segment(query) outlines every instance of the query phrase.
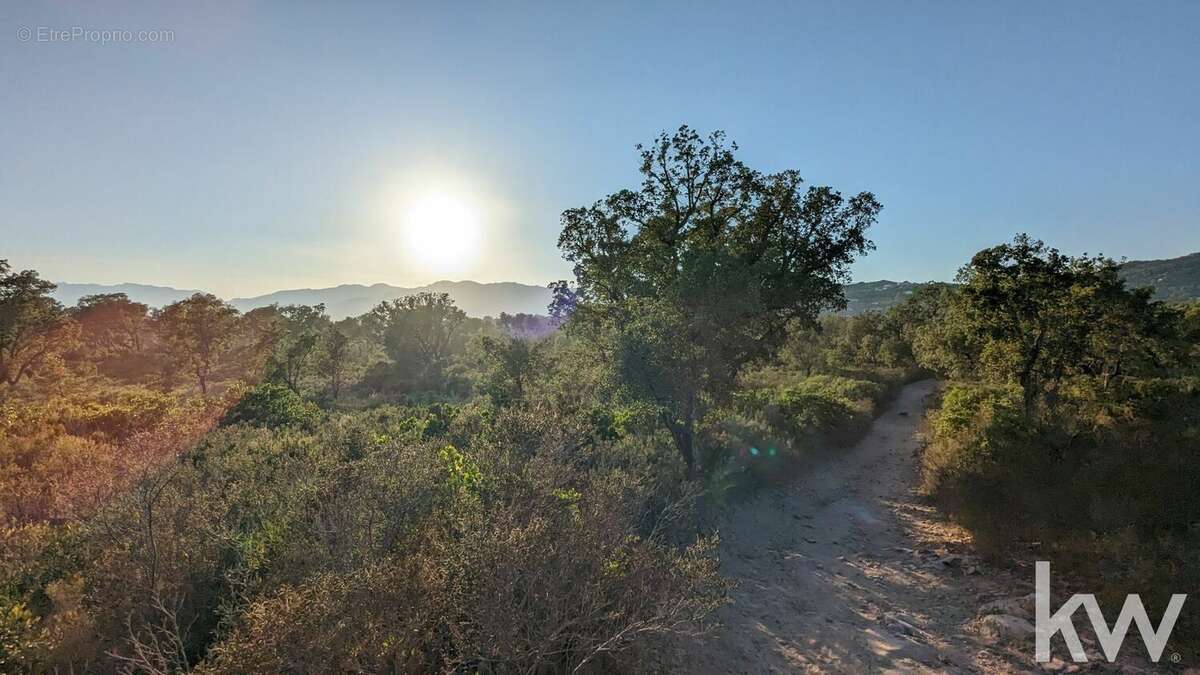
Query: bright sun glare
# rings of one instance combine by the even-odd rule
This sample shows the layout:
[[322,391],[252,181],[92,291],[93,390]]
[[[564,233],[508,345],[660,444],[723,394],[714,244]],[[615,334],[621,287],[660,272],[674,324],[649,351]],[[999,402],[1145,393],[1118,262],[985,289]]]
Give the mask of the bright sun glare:
[[472,201],[464,195],[444,190],[436,190],[415,195],[407,204],[403,214],[403,234],[404,254],[412,261],[437,273],[463,272],[475,259],[479,252],[482,228],[480,211]]

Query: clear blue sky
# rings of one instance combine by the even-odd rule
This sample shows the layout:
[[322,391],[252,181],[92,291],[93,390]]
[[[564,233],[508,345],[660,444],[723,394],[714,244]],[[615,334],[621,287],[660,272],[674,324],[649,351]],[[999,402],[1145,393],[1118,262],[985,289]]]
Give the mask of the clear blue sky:
[[[1172,257],[1200,249],[1200,2],[902,3],[728,3],[496,2],[356,3],[190,2],[3,3],[0,22],[0,257],[61,281],[139,282],[209,289],[226,296],[353,282],[415,285],[443,276],[542,283],[569,275],[555,248],[560,212],[636,182],[634,144],[684,122],[701,129],[725,128],[749,164],[764,171],[797,167],[810,182],[875,192],[885,207],[873,236],[879,249],[855,266],[856,279],[946,279],[975,250],[1026,230],[1068,251],[1137,258]],[[412,264],[380,203],[428,178],[467,192],[487,212],[483,256],[452,274],[434,274]],[[22,42],[19,30],[74,28],[175,31],[168,43]]]

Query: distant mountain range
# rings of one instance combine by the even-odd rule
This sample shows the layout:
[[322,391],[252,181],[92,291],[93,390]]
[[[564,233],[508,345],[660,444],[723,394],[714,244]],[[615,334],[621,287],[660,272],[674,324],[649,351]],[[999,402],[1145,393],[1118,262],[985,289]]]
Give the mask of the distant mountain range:
[[[552,295],[547,288],[510,282],[482,283],[471,281],[439,281],[425,286],[406,288],[380,283],[372,285],[347,284],[329,288],[284,290],[260,296],[233,299],[229,302],[241,312],[273,304],[284,305],[294,304],[311,305],[324,303],[328,315],[335,319],[364,314],[383,301],[424,292],[448,293],[458,306],[471,316],[498,316],[501,312],[510,313],[545,314]],[[81,283],[59,283],[53,296],[65,305],[75,305],[82,296],[105,293],[124,293],[134,300],[155,307],[165,305],[190,296],[198,291],[139,284],[104,285]]]
[[[1120,273],[1130,287],[1154,287],[1154,299],[1169,301],[1187,300],[1200,298],[1200,252],[1172,259],[1139,261],[1127,261],[1121,265]],[[884,280],[849,284],[844,287],[847,303],[846,314],[857,314],[868,311],[881,311],[902,302],[923,284],[906,281],[896,282]]]
[[272,304],[285,305],[294,304],[313,305],[324,302],[327,314],[336,319],[366,313],[381,302],[423,292],[448,293],[455,304],[471,317],[498,316],[501,312],[509,313],[545,314],[552,295],[548,288],[511,282],[485,283],[470,281],[439,281],[425,286],[406,288],[380,283],[369,286],[350,284],[322,289],[285,290],[265,295],[248,298],[235,298],[230,301],[240,312]]
[[[445,292],[470,316],[497,316],[501,313],[545,314],[552,295],[547,288],[511,282],[485,283],[470,281],[439,281],[425,286],[406,288],[380,283],[369,286],[350,284],[328,288],[284,290],[248,298],[234,298],[229,302],[242,312],[272,304],[324,304],[329,315],[336,319],[363,314],[381,302],[421,292]],[[1181,300],[1200,298],[1200,252],[1166,260],[1130,261],[1122,265],[1122,274],[1132,287],[1154,286],[1156,299]],[[74,305],[82,296],[103,293],[124,293],[134,300],[158,307],[188,297],[198,291],[131,283],[112,285],[77,283],[59,283],[54,295],[63,305]],[[884,310],[903,301],[923,284],[919,282],[882,280],[847,284],[844,288],[847,301],[847,315]]]
[[78,300],[86,295],[124,293],[133,301],[144,303],[152,307],[160,307],[188,297],[199,291],[152,285],[129,283],[109,285],[82,283],[54,282],[58,285],[52,296],[64,305],[71,306],[77,304]]

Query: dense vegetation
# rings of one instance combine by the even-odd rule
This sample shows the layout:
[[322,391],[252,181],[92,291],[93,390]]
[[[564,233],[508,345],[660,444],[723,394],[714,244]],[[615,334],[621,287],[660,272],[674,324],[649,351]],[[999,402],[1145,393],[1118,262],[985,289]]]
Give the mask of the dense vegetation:
[[869,193],[845,198],[830,188],[805,188],[794,171],[765,176],[740,164],[718,134],[704,140],[686,128],[655,140],[642,155],[643,186],[564,213],[561,247],[577,267],[576,282],[555,284],[550,317],[469,318],[444,295],[424,293],[385,302],[364,315],[334,322],[320,306],[272,306],[242,313],[212,295],[198,294],[155,310],[119,294],[86,297],[68,309],[51,300],[52,286],[31,271],[0,270],[0,370],[4,375],[0,445],[0,669],[149,672],[448,671],[513,672],[644,670],[669,661],[681,638],[703,633],[729,585],[719,574],[709,513],[741,491],[786,476],[794,460],[852,438],[909,370],[903,359],[883,358],[856,344],[854,321],[819,313],[840,308],[847,264],[870,246],[865,234],[879,207]]
[[[960,287],[940,291],[941,297],[910,329],[916,361],[952,380],[932,416],[931,443],[924,456],[925,488],[975,532],[980,543],[995,554],[1009,553],[1015,544],[1027,545],[1032,556],[1057,562],[1060,570],[1077,576],[1112,606],[1120,606],[1128,592],[1139,592],[1160,612],[1171,593],[1184,592],[1200,584],[1200,503],[1192,497],[1200,472],[1200,304],[1169,305],[1151,300],[1152,288],[1128,289],[1115,262],[1104,258],[1070,257],[1022,235],[1010,243],[981,251],[959,272]],[[1193,648],[1200,643],[1200,626],[1185,615],[1176,633]]]
[[841,316],[848,264],[872,247],[865,234],[881,208],[869,192],[847,198],[827,187],[805,187],[797,173],[762,174],[743,165],[718,133],[705,139],[685,127],[641,149],[642,185],[565,212],[559,246],[575,267],[575,281],[554,284],[549,316],[469,317],[444,294],[423,293],[381,303],[362,316],[333,321],[322,306],[271,306],[242,313],[214,296],[199,293],[156,310],[118,294],[89,296],[63,308],[36,272],[0,269],[0,671],[179,672],[600,672],[665,668],[684,638],[704,634],[730,583],[719,574],[711,513],[747,490],[792,477],[799,461],[849,444],[902,382],[933,372],[949,381],[931,419],[931,442],[924,455],[924,488],[995,551],[1027,541],[1075,572],[1105,580],[1111,592],[1196,585],[1198,504],[1188,496],[1198,476],[1200,307],[1156,303],[1148,290],[1129,290],[1110,259],[1066,256],[1026,237],[982,251],[963,268],[957,283],[902,289],[906,299],[888,310]]

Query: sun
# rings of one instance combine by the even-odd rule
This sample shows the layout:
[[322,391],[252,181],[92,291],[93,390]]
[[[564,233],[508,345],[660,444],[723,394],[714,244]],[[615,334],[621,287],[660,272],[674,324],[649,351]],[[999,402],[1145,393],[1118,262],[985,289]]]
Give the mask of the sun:
[[482,234],[482,222],[480,210],[468,196],[448,190],[431,190],[414,195],[404,207],[402,227],[404,254],[412,262],[438,273],[462,272],[478,258]]

